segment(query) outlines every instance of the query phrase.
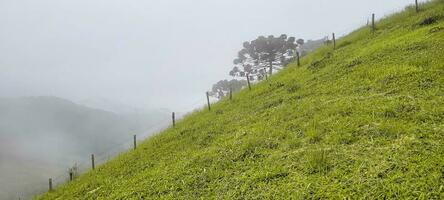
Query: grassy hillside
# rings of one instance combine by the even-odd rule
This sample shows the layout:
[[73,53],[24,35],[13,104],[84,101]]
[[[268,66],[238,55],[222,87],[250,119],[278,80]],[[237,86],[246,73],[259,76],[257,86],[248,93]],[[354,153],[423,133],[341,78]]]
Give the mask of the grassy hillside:
[[177,124],[177,128],[171,128],[143,143],[137,150],[128,152],[54,191],[36,198],[41,199],[203,199],[250,199],[287,198],[291,196],[296,199],[316,198],[332,198],[337,199],[348,196],[373,199],[378,198],[444,198],[444,13],[444,1],[440,0],[422,6],[422,11],[418,14],[411,8],[377,22],[377,32],[373,35],[368,27],[362,28],[341,39],[335,52],[330,47],[323,47],[304,59],[301,68],[293,65],[268,80],[254,86],[252,91],[244,90],[234,96],[234,101],[225,100],[214,105],[212,111],[202,111],[194,113]]

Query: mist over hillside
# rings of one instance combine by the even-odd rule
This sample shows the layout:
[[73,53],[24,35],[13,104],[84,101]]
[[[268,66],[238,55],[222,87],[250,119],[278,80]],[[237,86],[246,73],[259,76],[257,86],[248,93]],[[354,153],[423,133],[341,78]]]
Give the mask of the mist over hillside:
[[[134,150],[130,150],[96,169],[83,174],[77,179],[36,197],[43,200],[66,199],[312,199],[444,199],[444,159],[444,40],[444,0],[436,0],[409,6],[402,11],[363,26],[343,37],[332,36],[332,40],[308,55],[289,64],[279,72],[275,73],[289,57],[293,55],[294,40],[285,35],[262,37],[244,43],[233,63],[233,76],[246,77],[248,86],[232,95],[226,97],[202,110],[192,113],[172,127],[145,141]],[[249,84],[251,78],[260,77],[263,66],[269,67],[269,76]],[[222,82],[217,90],[223,92],[226,84]]]
[[0,98],[0,178],[0,199],[16,198],[19,194],[23,197],[39,189],[31,184],[38,182],[46,182],[48,177],[64,173],[73,165],[89,159],[90,153],[101,153],[113,149],[115,145],[131,140],[134,134],[146,135],[155,130],[151,127],[161,127],[166,125],[165,119],[169,119],[169,113],[165,110],[153,110],[149,112],[142,111],[138,112],[127,112],[123,114],[96,109],[77,104],[67,100],[55,97],[28,97],[24,98]]
[[[348,198],[349,194],[364,198],[383,198],[406,191],[443,191],[432,177],[441,177],[444,171],[432,166],[441,163],[444,147],[442,120],[441,75],[444,25],[444,0],[341,0],[337,1],[313,0],[242,1],[232,0],[197,1],[193,0],[143,1],[108,0],[104,1],[79,0],[71,1],[49,0],[0,0],[0,199],[163,199],[276,199],[275,197],[303,199]],[[394,145],[417,151],[421,156],[397,149]],[[399,182],[398,175],[415,184]],[[406,171],[405,162],[415,163]],[[137,148],[134,148],[133,135],[137,136]],[[300,198],[289,194],[301,194]]]

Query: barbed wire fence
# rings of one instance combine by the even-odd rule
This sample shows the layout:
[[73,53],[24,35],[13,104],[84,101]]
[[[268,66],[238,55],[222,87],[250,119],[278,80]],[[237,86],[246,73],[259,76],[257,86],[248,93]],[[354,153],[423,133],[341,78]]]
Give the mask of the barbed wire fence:
[[[165,116],[165,118],[158,120],[154,125],[147,127],[142,131],[138,131],[136,135],[120,142],[115,142],[108,145],[104,148],[97,152],[92,152],[89,158],[86,154],[84,159],[78,159],[78,162],[70,163],[66,165],[58,163],[51,163],[55,167],[51,167],[46,174],[50,174],[50,178],[45,180],[39,179],[35,179],[27,180],[22,192],[18,195],[18,199],[23,199],[37,194],[41,194],[53,190],[59,186],[71,181],[82,174],[94,169],[94,168],[111,160],[120,154],[136,148],[137,142],[145,140],[154,135],[172,126],[172,118]],[[206,103],[205,99],[202,97],[193,101],[187,106],[178,107],[180,108],[175,112],[179,114],[176,120],[180,120],[187,114],[197,110],[203,110]]]

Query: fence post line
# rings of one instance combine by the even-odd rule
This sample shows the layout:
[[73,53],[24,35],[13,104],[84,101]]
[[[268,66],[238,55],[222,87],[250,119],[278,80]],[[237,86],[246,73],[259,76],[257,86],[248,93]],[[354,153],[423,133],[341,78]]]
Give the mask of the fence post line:
[[174,128],[175,126],[175,112],[172,112],[172,124]]
[[94,171],[95,167],[95,163],[94,154],[91,154],[91,160],[92,168]]
[[249,74],[247,74],[247,81],[249,89],[250,90],[251,90],[251,86],[250,81]]
[[53,189],[52,178],[49,178],[49,191],[52,191]]
[[137,136],[135,135],[133,136],[134,150],[137,148]]
[[415,0],[416,11],[418,14],[419,10],[418,0]]
[[209,92],[206,92],[207,102],[208,106],[208,110],[211,111],[211,106],[209,98]]
[[300,54],[297,50],[296,55],[297,53],[297,66],[300,66]]
[[335,51],[336,47],[336,40],[335,33],[332,33],[333,47],[335,48],[333,48]]
[[229,99],[232,100],[232,87],[230,87],[229,95]]
[[374,33],[376,31],[375,22],[375,15],[373,12],[372,17],[372,32]]

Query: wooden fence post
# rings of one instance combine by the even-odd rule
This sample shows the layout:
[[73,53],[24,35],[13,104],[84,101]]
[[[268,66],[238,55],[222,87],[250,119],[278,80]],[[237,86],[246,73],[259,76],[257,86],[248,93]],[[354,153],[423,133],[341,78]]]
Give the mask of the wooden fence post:
[[175,126],[175,112],[172,112],[172,122],[174,128]]
[[300,53],[298,52],[296,52],[297,56],[297,66],[300,66]]
[[52,191],[53,189],[53,187],[52,178],[49,178],[49,191]]
[[92,168],[94,171],[95,167],[95,163],[94,154],[91,154],[91,160]]
[[418,0],[415,0],[416,11],[418,14],[419,10]]
[[133,137],[133,145],[134,143],[133,147],[134,145],[134,151],[137,147],[137,137],[135,134]]
[[372,14],[372,32],[374,33],[376,31],[375,22],[375,14]]
[[249,74],[247,74],[247,82],[249,89],[250,90],[251,90],[251,86],[250,81]]
[[230,87],[229,95],[229,99],[232,100],[232,87]]
[[335,33],[333,33],[332,35],[333,45],[335,51],[336,48],[336,40]]
[[208,106],[208,110],[211,111],[211,106],[209,98],[209,92],[206,92],[207,102]]

